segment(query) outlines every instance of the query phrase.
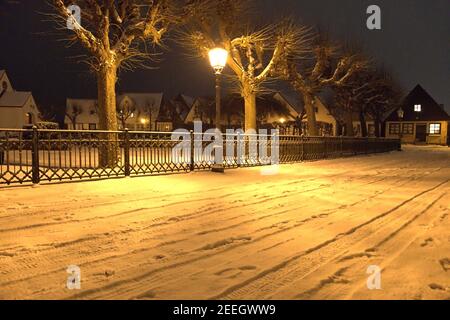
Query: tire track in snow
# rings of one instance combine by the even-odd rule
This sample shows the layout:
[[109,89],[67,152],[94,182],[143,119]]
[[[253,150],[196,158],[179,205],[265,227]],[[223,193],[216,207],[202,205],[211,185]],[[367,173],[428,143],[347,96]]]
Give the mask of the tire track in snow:
[[243,293],[253,297],[252,293],[256,292],[260,290],[259,281],[265,280],[266,282],[271,280],[264,279],[280,272],[287,267],[293,262],[303,257],[319,250],[339,240],[344,237],[350,236],[360,229],[389,215],[420,197],[435,190],[449,182],[450,178],[444,181],[426,190],[421,192],[410,198],[409,198],[391,209],[380,214],[375,217],[368,220],[328,240],[306,250],[290,258],[275,266],[265,270],[254,276],[238,284],[231,286],[218,295],[212,297],[209,299],[222,299],[227,298],[238,299]]

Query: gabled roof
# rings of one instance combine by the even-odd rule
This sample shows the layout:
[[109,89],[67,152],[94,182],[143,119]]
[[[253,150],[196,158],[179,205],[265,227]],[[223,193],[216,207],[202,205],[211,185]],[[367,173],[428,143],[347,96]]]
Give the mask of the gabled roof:
[[194,101],[194,98],[183,94],[180,95],[185,102],[186,104],[189,108],[193,105]]
[[0,80],[6,72],[5,70],[0,70]]
[[[256,101],[257,115],[267,115],[267,117],[272,116],[280,116],[294,119],[298,114],[296,110],[292,107],[288,101],[279,98],[276,93],[274,94],[264,94],[257,96]],[[239,95],[232,95],[224,99],[224,106],[221,112],[228,114],[233,114],[238,115],[242,117],[244,116],[244,99]]]
[[[418,85],[405,97],[401,105],[404,112],[404,116],[403,121],[449,121],[450,117],[447,113],[431,96],[422,86]],[[399,121],[397,113],[398,108],[394,108],[389,115],[385,121]],[[422,110],[419,112],[415,112],[414,105],[420,104]]]
[[0,100],[0,107],[23,107],[32,95],[31,92],[24,92],[12,91],[10,92],[6,91],[1,95]]
[[117,96],[117,100],[119,103],[126,97],[130,98],[136,105],[136,107],[153,106],[160,106],[162,102],[163,97],[163,93],[125,93]]
[[156,121],[159,116],[162,105],[163,99],[163,93],[125,93],[117,96],[117,103],[120,104],[126,99],[130,99],[136,109],[137,114],[138,116],[146,114],[151,113],[152,121]]
[[191,110],[195,100],[191,97],[183,94],[178,94],[176,97],[171,100],[171,102],[181,120],[184,122],[186,119],[190,111]]

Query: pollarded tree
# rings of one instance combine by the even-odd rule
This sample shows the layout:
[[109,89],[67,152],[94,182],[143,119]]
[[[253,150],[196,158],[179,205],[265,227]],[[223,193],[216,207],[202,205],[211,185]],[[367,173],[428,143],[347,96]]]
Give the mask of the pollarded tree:
[[247,8],[250,1],[222,0],[211,0],[208,5],[197,11],[195,18],[188,29],[181,37],[183,44],[189,46],[191,51],[203,58],[207,58],[209,50],[218,46],[225,48],[229,52],[228,65],[231,69],[245,103],[245,130],[256,129],[257,124],[256,107],[256,96],[262,89],[265,82],[275,78],[275,71],[277,67],[288,55],[297,57],[303,54],[309,39],[309,29],[295,26],[292,22],[284,22],[260,28],[248,27],[249,20],[248,13],[255,11]]
[[390,74],[383,70],[375,70],[368,80],[369,87],[368,88],[363,96],[362,102],[364,107],[364,113],[369,115],[374,119],[375,129],[375,136],[380,138],[381,134],[380,129],[383,118],[386,113],[399,105],[401,97],[401,91],[396,83]]
[[134,104],[130,104],[127,100],[123,105],[118,105],[117,108],[117,117],[123,129],[127,128],[126,124],[128,120],[134,116],[136,111],[136,108]]
[[353,128],[353,121],[352,114],[357,113],[361,128],[361,135],[364,137],[368,136],[366,117],[368,114],[374,119],[375,129],[375,135],[379,138],[381,124],[383,115],[397,104],[400,96],[400,92],[392,79],[386,72],[373,69],[368,69],[363,72],[357,73],[350,77],[346,84],[336,89],[335,103],[335,107],[340,110],[343,115],[346,123],[347,135],[354,135]]
[[[145,61],[152,57],[152,53],[148,52],[146,44],[160,45],[163,38],[174,24],[179,23],[192,9],[202,1],[190,0],[89,0],[80,0],[75,2],[81,10],[81,24],[75,21],[71,11],[66,8],[75,1],[65,0],[50,0],[56,10],[55,19],[59,24],[61,28],[67,28],[67,21],[72,22],[72,30],[68,31],[69,36],[68,40],[74,43],[79,42],[89,52],[88,59],[89,64],[95,72],[97,77],[99,128],[103,130],[117,130],[116,101],[115,89],[119,67],[129,68],[145,65]],[[117,160],[117,148],[113,146],[101,151],[101,164],[105,166],[114,165]]]
[[280,71],[284,77],[300,95],[303,101],[307,116],[308,126],[308,134],[312,136],[318,135],[318,130],[315,113],[314,104],[315,97],[326,87],[340,87],[344,85],[352,75],[366,68],[368,62],[361,54],[349,52],[343,52],[336,46],[331,44],[318,35],[312,47],[311,56],[309,60],[304,59],[300,61],[294,57],[288,57],[286,64]]

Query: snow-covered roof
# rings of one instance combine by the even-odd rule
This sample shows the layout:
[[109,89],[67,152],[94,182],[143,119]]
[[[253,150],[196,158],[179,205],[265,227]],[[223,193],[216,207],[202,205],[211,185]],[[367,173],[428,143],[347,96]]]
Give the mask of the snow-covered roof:
[[66,100],[66,104],[67,108],[71,108],[74,106],[76,106],[80,108],[84,111],[95,111],[96,106],[97,104],[97,100],[95,99],[75,99],[69,98]]
[[163,100],[163,93],[125,93],[117,96],[117,101],[118,105],[122,105],[126,100],[130,100],[137,113],[146,114],[151,110],[151,118],[156,119],[159,115]]
[[160,106],[162,102],[163,94],[164,93],[123,93],[125,94],[118,95],[117,98],[118,103],[121,103],[124,98],[127,97],[133,101],[135,103],[136,107],[153,106]]
[[9,92],[7,91],[0,96],[0,107],[23,107],[30,97],[32,96],[31,92],[25,92],[13,91]]

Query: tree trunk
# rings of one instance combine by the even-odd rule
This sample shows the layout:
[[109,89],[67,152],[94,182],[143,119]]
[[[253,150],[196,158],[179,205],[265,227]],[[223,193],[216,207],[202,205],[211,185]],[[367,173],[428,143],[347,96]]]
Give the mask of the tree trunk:
[[381,125],[381,121],[379,116],[377,114],[374,121],[375,129],[375,136],[379,138],[380,136],[381,138],[381,131],[380,133]]
[[361,136],[363,137],[367,137],[368,135],[367,125],[366,122],[364,113],[363,108],[360,108],[359,113],[359,117],[361,129]]
[[245,131],[253,129],[253,130],[257,130],[256,121],[256,94],[254,93],[249,93],[244,95],[245,109]]
[[[98,95],[98,105],[99,127],[100,130],[114,131],[118,131],[116,109],[116,99],[115,88],[117,77],[117,69],[115,66],[107,65],[99,70],[97,75]],[[102,134],[102,138],[105,142],[102,143],[99,149],[99,163],[101,167],[116,167],[119,157],[119,146],[117,140],[117,133],[108,133],[106,134]]]
[[307,116],[308,128],[308,135],[311,136],[318,136],[318,130],[315,112],[314,103],[314,97],[308,93],[304,93],[303,96],[304,105],[306,112]]
[[350,137],[354,136],[353,123],[352,115],[352,111],[347,111],[345,115],[345,135]]

